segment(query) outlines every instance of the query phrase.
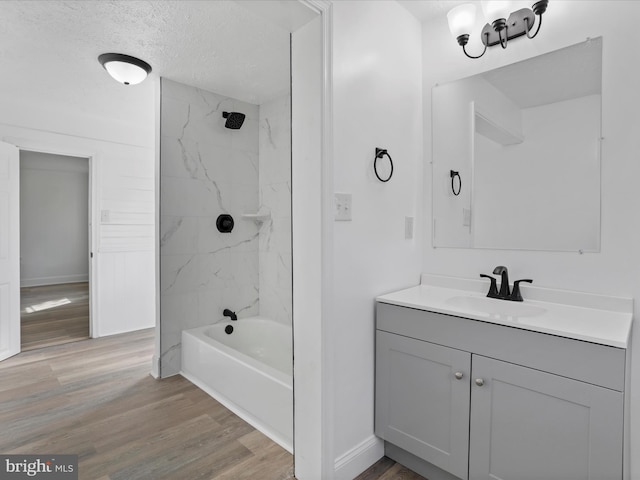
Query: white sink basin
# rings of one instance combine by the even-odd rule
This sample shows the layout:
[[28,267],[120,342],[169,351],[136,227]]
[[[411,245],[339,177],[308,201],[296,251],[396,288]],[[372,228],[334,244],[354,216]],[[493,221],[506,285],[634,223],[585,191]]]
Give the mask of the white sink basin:
[[496,299],[485,297],[463,296],[454,296],[444,302],[452,307],[458,308],[492,316],[520,317],[534,317],[544,314],[547,310],[542,307],[518,302]]
[[595,294],[550,289],[526,285],[526,298],[523,303],[489,298],[485,296],[487,282],[470,279],[465,279],[424,274],[420,285],[377,297],[377,302],[441,314],[502,325],[620,348],[627,348],[630,336],[633,313],[633,299],[618,297],[608,297]]

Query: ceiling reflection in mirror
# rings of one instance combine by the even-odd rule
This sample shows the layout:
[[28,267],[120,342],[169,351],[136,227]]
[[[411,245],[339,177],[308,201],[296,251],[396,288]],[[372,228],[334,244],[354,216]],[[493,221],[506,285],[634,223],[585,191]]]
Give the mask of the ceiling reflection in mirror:
[[[600,178],[602,37],[467,78],[435,86],[432,91],[433,189],[433,246],[440,247],[481,248],[592,252],[600,250]],[[461,186],[460,191],[452,189],[451,171],[457,172]]]

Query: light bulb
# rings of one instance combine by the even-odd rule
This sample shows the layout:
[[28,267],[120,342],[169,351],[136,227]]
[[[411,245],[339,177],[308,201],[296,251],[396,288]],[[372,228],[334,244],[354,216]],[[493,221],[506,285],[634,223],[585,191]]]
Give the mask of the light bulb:
[[498,19],[507,19],[511,12],[511,2],[507,0],[483,0],[481,3],[482,9],[485,16],[485,20],[490,23]]
[[134,85],[142,82],[147,76],[147,72],[140,67],[129,63],[117,61],[112,61],[104,64],[104,66],[108,73],[117,81],[126,85]]
[[448,12],[447,17],[450,30],[456,40],[460,35],[470,34],[475,22],[476,7],[472,4],[463,4],[452,9]]

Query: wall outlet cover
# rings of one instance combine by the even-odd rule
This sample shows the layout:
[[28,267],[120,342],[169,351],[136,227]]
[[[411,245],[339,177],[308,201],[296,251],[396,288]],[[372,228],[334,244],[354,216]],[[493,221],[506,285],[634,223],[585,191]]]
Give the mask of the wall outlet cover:
[[352,195],[349,193],[334,193],[335,204],[335,208],[334,221],[352,221]]
[[471,210],[469,209],[463,208],[463,226],[471,226]]
[[412,239],[414,235],[414,217],[410,216],[405,216],[405,239]]

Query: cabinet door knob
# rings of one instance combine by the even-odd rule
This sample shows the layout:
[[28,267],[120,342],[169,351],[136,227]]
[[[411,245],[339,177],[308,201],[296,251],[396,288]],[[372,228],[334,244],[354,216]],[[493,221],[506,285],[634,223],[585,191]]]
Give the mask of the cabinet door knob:
[[461,372],[456,372],[454,375],[457,380],[459,380],[463,378],[463,373]]
[[475,380],[475,384],[478,386],[483,386],[484,384],[484,380],[482,378],[478,378]]

